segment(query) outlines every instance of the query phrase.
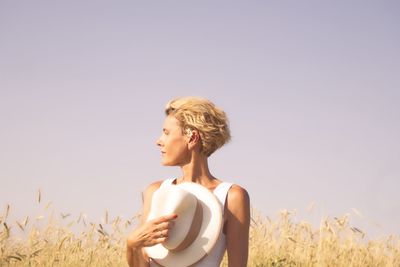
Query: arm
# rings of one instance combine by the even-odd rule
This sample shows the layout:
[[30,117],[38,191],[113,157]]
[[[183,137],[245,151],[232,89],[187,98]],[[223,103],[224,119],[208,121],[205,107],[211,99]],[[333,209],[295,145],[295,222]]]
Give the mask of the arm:
[[142,247],[154,245],[158,243],[164,242],[168,235],[168,230],[171,226],[170,221],[177,217],[174,215],[165,216],[146,222],[147,217],[150,211],[152,195],[160,186],[162,182],[155,182],[146,189],[143,195],[143,208],[139,227],[132,232],[127,239],[127,250],[126,255],[127,261],[130,267],[149,267],[149,259]]
[[246,267],[248,258],[249,235],[250,217],[250,200],[247,191],[238,185],[233,185],[229,191],[226,203],[226,210],[225,210],[227,217],[226,233],[227,241],[228,265],[230,267]]

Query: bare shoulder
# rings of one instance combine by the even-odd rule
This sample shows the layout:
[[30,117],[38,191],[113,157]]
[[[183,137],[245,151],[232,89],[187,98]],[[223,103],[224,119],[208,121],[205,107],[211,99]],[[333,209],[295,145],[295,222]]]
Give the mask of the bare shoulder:
[[142,197],[143,205],[141,217],[141,223],[143,223],[146,219],[150,210],[152,196],[155,191],[160,187],[163,181],[156,181],[147,186],[147,187],[142,193]]
[[228,206],[236,205],[241,203],[245,205],[248,205],[250,201],[250,198],[248,193],[247,190],[242,187],[238,185],[234,184],[229,190],[227,198],[228,204]]
[[144,201],[149,198],[151,198],[153,194],[161,185],[163,181],[161,179],[160,181],[156,181],[148,185],[147,187],[143,192],[143,199]]
[[[250,198],[247,190],[242,187],[238,185],[234,185],[229,189],[225,208],[227,209],[228,229],[235,229],[237,230],[236,226],[244,227],[248,229],[250,218]],[[230,230],[229,232],[233,233]]]

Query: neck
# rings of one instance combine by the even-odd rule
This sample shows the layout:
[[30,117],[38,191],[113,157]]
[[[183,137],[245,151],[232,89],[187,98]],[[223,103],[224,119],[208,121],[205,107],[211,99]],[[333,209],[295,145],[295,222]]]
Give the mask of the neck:
[[203,185],[208,184],[211,180],[215,179],[211,174],[209,170],[208,163],[208,158],[205,156],[199,153],[193,153],[190,161],[186,164],[182,166],[181,167],[183,173],[183,177],[179,179],[180,181],[178,182],[193,182],[198,183]]

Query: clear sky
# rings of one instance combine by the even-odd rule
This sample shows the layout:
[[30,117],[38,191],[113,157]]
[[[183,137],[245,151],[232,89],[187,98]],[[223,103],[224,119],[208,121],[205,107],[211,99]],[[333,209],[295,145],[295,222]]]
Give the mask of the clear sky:
[[[209,98],[229,114],[233,141],[210,157],[211,172],[219,178],[242,185],[250,193],[252,204],[266,216],[273,217],[282,209],[297,211],[298,218],[317,221],[323,216],[340,216],[349,212],[354,225],[372,234],[400,233],[400,15],[399,1],[9,1],[1,0],[0,7],[0,211],[9,203],[16,218],[21,218],[36,209],[36,191],[41,188],[43,201],[51,201],[56,209],[76,215],[83,211],[94,221],[99,221],[107,209],[111,216],[123,215],[126,219],[139,212],[141,201],[140,192],[152,181],[180,175],[180,169],[160,166],[160,153],[154,142],[161,132],[164,115],[163,107],[169,99],[179,96],[196,95]],[[307,208],[314,202],[314,210],[307,214]],[[363,216],[358,218],[352,208],[361,212]]]

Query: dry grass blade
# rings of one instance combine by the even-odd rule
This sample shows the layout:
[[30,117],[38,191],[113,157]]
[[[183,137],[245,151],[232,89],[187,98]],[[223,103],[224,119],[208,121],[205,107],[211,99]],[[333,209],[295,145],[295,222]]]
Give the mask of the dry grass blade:
[[126,220],[124,226],[125,224],[125,228],[126,228],[130,226],[132,225],[130,224],[132,224],[130,220]]
[[361,230],[356,227],[351,227],[350,229],[354,232],[362,235],[363,238],[365,235],[365,233]]
[[41,201],[41,191],[39,188],[38,193],[37,200],[39,204]]
[[6,222],[3,222],[3,227],[4,225],[5,233],[4,231],[5,238],[8,238],[10,235],[10,229]]
[[97,229],[97,230],[101,235],[105,236],[106,235],[104,231],[100,229]]
[[70,216],[72,214],[68,213],[67,214],[61,213],[62,220],[63,219],[64,219]]
[[10,229],[6,222],[4,222],[3,225],[7,232],[11,231],[10,230]]
[[251,224],[253,227],[257,227],[258,225],[258,224],[255,218],[254,217],[250,217],[251,221]]
[[8,217],[10,210],[10,206],[8,203],[6,207],[6,212],[3,220],[6,221]]
[[87,223],[85,217],[82,217],[82,221],[85,226],[87,226]]
[[9,255],[8,257],[7,255],[7,259],[14,259],[20,261],[24,260],[21,258],[22,257],[11,255]]
[[27,216],[23,222],[24,227],[26,227],[28,223],[29,219],[29,216]]
[[315,202],[314,201],[310,203],[307,209],[308,212],[310,213],[314,210],[315,206]]
[[50,203],[49,201],[45,207],[45,210],[47,210],[51,207],[52,203],[51,200]]
[[108,224],[108,212],[106,209],[105,214],[105,224]]
[[117,216],[116,220],[115,218],[112,224],[115,228],[118,224],[119,224],[121,220],[120,216]]
[[68,238],[68,236],[65,236],[61,241],[58,247],[58,250],[62,250],[61,249],[64,243]]
[[358,217],[362,218],[363,216],[361,212],[354,208],[352,208],[352,210]]
[[344,227],[347,223],[347,216],[345,216],[341,218],[335,217],[333,218],[335,219],[337,224],[341,227]]
[[38,249],[31,253],[31,256],[38,256],[38,253],[43,250],[42,248],[40,249]]
[[97,233],[98,232],[103,236],[108,236],[108,234],[104,229],[102,225],[103,224],[99,224],[99,229],[97,229]]
[[82,214],[81,212],[76,222],[79,224],[82,218]]
[[21,222],[16,221],[16,223],[21,230],[24,231],[25,231],[23,224],[19,223]]
[[21,252],[16,252],[16,256],[17,255],[22,258],[25,258],[26,256],[26,255],[19,253]]

